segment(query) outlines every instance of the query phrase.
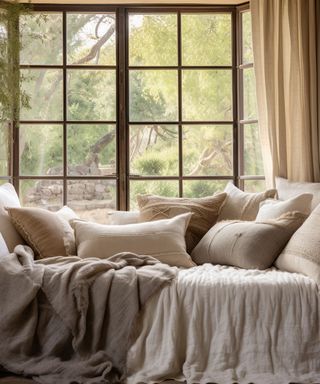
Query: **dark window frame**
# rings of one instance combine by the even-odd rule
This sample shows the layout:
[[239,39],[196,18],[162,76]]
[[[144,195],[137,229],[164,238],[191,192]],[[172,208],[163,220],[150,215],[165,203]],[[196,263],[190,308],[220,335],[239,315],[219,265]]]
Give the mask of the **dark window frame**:
[[[194,5],[186,6],[168,5],[164,6],[126,5],[85,5],[35,4],[33,8],[35,12],[61,12],[63,16],[63,65],[22,65],[21,68],[58,68],[63,70],[63,121],[20,121],[21,124],[51,124],[58,123],[63,125],[63,176],[21,176],[19,170],[19,123],[13,125],[12,181],[18,191],[20,180],[42,180],[46,179],[62,181],[64,186],[63,191],[63,204],[67,204],[67,182],[71,180],[84,179],[82,180],[107,179],[117,180],[117,209],[125,210],[129,208],[129,189],[131,180],[177,180],[179,184],[179,196],[183,196],[183,180],[231,180],[236,185],[243,189],[245,180],[259,180],[265,178],[261,176],[243,176],[243,124],[258,122],[242,120],[243,102],[243,88],[241,70],[245,67],[253,66],[253,63],[242,65],[242,51],[241,14],[249,9],[249,3],[241,5],[220,6],[216,5],[208,6]],[[181,13],[230,13],[232,30],[232,66],[183,66],[181,60]],[[130,13],[171,13],[177,13],[178,45],[178,61],[177,66],[163,67],[129,66],[128,40],[128,18]],[[66,25],[66,15],[70,12],[103,12],[116,14],[116,66],[81,65],[77,66],[67,64]],[[74,122],[67,120],[67,101],[66,78],[67,70],[71,68],[92,69],[111,69],[116,69],[117,99],[117,112],[116,121],[100,121],[96,122],[84,121],[78,121]],[[190,121],[186,122],[182,120],[182,69],[230,69],[232,74],[232,103],[233,115],[231,121]],[[182,166],[182,125],[200,125],[201,123],[206,125],[219,124],[232,125],[233,145],[233,174],[229,176],[184,176]],[[129,122],[129,73],[131,69],[173,69],[178,71],[178,101],[179,119],[174,122]],[[116,175],[104,176],[89,176],[77,177],[67,175],[67,125],[72,123],[81,124],[111,124],[116,124],[117,156],[117,168]],[[144,123],[153,124],[177,125],[179,133],[179,176],[142,176],[130,175],[129,160],[129,125],[143,125]]]

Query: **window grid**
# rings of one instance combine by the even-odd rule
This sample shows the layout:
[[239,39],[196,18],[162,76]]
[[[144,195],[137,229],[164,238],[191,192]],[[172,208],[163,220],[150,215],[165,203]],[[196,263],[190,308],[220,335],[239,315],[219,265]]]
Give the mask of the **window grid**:
[[[183,180],[232,180],[237,185],[244,187],[244,180],[253,180],[264,179],[263,176],[243,176],[243,125],[257,122],[257,120],[243,120],[243,91],[242,77],[238,74],[245,68],[253,67],[253,63],[239,64],[241,41],[241,30],[239,20],[243,11],[248,9],[247,5],[241,8],[235,6],[223,7],[216,6],[160,7],[155,6],[151,8],[123,6],[112,7],[108,6],[74,6],[52,5],[34,5],[35,12],[61,12],[63,16],[63,65],[21,65],[21,68],[36,69],[63,69],[63,120],[44,121],[40,120],[21,120],[19,124],[63,124],[63,176],[21,176],[19,169],[19,154],[17,158],[19,143],[19,125],[15,127],[14,153],[15,153],[13,180],[18,190],[20,180],[43,180],[47,179],[63,181],[63,204],[67,204],[67,184],[68,180],[89,179],[112,179],[117,181],[117,209],[129,209],[129,186],[131,180],[177,180],[179,184],[179,196],[183,196]],[[181,27],[181,13],[231,13],[232,41],[232,65],[228,66],[182,66]],[[129,66],[128,47],[128,15],[134,13],[149,13],[177,13],[178,47],[178,66]],[[67,64],[67,45],[66,20],[68,12],[95,12],[116,13],[116,65],[77,65]],[[73,124],[116,124],[117,130],[117,170],[116,175],[100,176],[71,176],[67,174],[67,126]],[[182,72],[187,69],[206,70],[210,69],[219,70],[230,70],[232,74],[232,99],[233,115],[231,121],[184,121],[182,114]],[[77,69],[86,70],[90,69],[115,70],[117,75],[117,119],[109,121],[81,121],[67,120],[67,69]],[[183,154],[182,131],[184,125],[228,125],[232,126],[233,135],[233,174],[229,176],[184,176],[182,158]],[[179,176],[141,176],[131,175],[128,155],[129,151],[129,126],[142,125],[144,124],[177,125],[179,136]],[[165,69],[178,71],[178,121],[129,121],[129,72],[136,69],[141,70]]]

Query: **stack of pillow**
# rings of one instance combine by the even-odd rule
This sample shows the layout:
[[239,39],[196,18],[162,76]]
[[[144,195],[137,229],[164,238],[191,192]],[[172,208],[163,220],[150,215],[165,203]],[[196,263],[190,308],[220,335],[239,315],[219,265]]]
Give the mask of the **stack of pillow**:
[[320,283],[320,185],[312,183],[291,183],[284,179],[279,178],[276,183],[280,200],[276,200],[276,190],[270,190],[260,193],[245,193],[229,182],[224,192],[203,198],[172,198],[149,195],[138,196],[139,212],[115,212],[111,218],[111,225],[103,225],[81,220],[77,216],[70,208],[66,207],[55,213],[38,208],[22,208],[14,188],[9,184],[0,187],[0,256],[13,251],[16,245],[26,243],[33,249],[36,258],[59,256],[77,255],[82,258],[92,257],[107,258],[116,253],[127,251],[152,256],[167,264],[185,268],[205,263],[222,264],[244,268],[265,269],[275,264],[279,269],[306,274]]

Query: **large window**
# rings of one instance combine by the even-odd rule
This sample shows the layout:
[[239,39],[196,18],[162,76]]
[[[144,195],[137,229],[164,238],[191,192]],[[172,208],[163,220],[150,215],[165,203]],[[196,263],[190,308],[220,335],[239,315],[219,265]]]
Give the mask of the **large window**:
[[[257,124],[250,23],[250,13],[243,8],[231,7],[160,7],[146,8],[95,6],[56,6],[38,6],[33,13],[21,17],[22,49],[20,56],[20,67],[23,80],[24,97],[29,97],[29,108],[20,108],[20,121],[15,123],[13,130],[14,143],[12,161],[8,161],[8,146],[1,145],[0,158],[1,176],[9,176],[8,163],[13,165],[13,181],[25,206],[41,206],[54,210],[66,203],[84,217],[104,222],[106,218],[106,210],[135,208],[136,195],[140,193],[152,193],[169,196],[206,196],[223,189],[229,180],[250,191],[264,187]],[[6,128],[1,128],[0,135],[8,135]]]

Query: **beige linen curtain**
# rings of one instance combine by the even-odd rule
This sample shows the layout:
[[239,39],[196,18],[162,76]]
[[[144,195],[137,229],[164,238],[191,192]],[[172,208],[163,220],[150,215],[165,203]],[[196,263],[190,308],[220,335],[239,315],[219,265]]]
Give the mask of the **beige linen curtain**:
[[267,185],[272,187],[275,176],[283,176],[295,181],[320,181],[320,73],[320,0],[250,0],[252,18],[253,46],[257,90],[258,114],[263,155]]

